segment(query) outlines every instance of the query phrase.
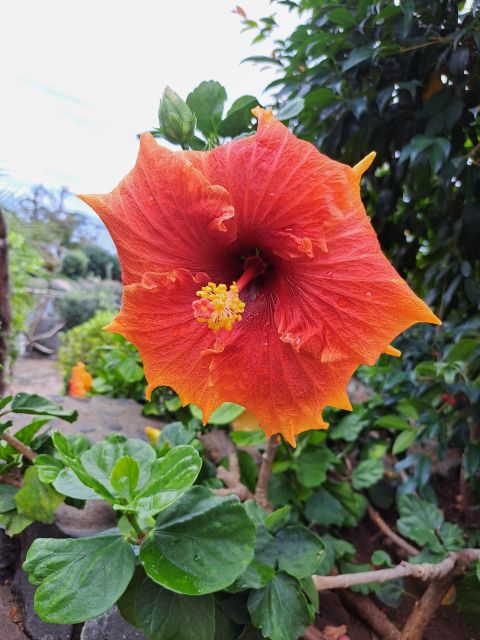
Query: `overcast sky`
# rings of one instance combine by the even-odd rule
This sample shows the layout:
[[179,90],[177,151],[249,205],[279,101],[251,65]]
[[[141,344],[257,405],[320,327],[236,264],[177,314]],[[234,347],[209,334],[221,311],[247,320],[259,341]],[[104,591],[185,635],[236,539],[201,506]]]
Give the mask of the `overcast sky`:
[[[273,77],[273,73],[247,63],[240,66],[240,61],[248,55],[269,53],[273,47],[272,42],[251,46],[252,32],[242,33],[239,16],[231,13],[236,3],[229,0],[16,0],[3,7],[2,34],[0,45],[3,90],[0,105],[0,171],[8,173],[11,183],[43,183],[49,187],[68,186],[74,193],[107,193],[133,165],[137,150],[136,133],[156,126],[159,98],[165,85],[169,84],[183,97],[202,80],[215,79],[223,83],[231,100],[245,93],[260,96],[262,90]],[[253,19],[276,11],[282,26],[280,34],[289,34],[295,23],[295,17],[269,4],[268,0],[244,0],[239,3]]]

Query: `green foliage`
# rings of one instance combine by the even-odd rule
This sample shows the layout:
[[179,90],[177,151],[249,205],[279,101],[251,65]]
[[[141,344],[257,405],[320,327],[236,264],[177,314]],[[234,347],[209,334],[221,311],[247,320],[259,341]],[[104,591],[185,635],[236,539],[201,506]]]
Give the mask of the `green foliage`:
[[118,307],[119,301],[119,297],[117,291],[111,287],[111,284],[99,284],[93,287],[77,289],[67,293],[56,301],[56,309],[60,317],[65,323],[65,329],[67,330],[82,324],[95,316],[95,314],[101,311],[110,311],[111,314]]
[[68,250],[62,259],[61,268],[61,273],[70,278],[75,279],[83,278],[87,275],[89,260],[83,251],[76,249]]
[[103,279],[107,279],[120,280],[120,270],[118,258],[117,256],[111,254],[100,246],[93,244],[82,244],[81,247],[82,252],[87,256],[88,260],[87,273]]
[[[27,314],[33,306],[34,302],[32,294],[27,289],[29,282],[32,277],[41,275],[43,270],[43,260],[41,255],[25,236],[14,228],[9,230],[8,234],[9,256],[9,275],[11,291],[12,324],[11,331],[13,338],[25,329]],[[13,356],[15,347],[13,340],[10,347]]]

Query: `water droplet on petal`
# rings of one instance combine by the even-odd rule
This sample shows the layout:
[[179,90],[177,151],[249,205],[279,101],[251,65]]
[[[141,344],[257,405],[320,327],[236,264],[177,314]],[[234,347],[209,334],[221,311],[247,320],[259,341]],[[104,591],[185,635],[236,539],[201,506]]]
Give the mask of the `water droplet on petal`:
[[372,298],[372,293],[371,291],[367,291],[366,294],[366,295],[368,298]]
[[344,297],[339,297],[337,300],[337,305],[342,308],[346,307],[348,303],[348,300]]
[[334,274],[333,271],[328,271],[326,274],[326,275],[328,278],[332,278]]

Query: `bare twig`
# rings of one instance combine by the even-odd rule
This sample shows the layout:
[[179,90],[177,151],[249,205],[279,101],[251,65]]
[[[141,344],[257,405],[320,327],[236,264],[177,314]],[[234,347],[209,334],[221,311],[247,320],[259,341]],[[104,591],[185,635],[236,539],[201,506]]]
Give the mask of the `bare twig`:
[[356,611],[383,640],[401,640],[401,634],[399,630],[379,608],[372,601],[369,597],[361,594],[348,591],[342,591],[341,596],[346,602],[353,606]]
[[279,444],[279,439],[277,435],[274,435],[269,438],[265,452],[264,452],[261,465],[255,493],[255,499],[258,505],[269,511],[273,510],[268,501],[268,483],[276,451]]
[[5,432],[0,435],[0,439],[2,439],[24,456],[26,458],[31,461],[33,461],[37,454],[29,447],[10,434]]
[[214,489],[213,492],[217,495],[224,496],[233,494],[238,496],[241,501],[253,498],[253,494],[249,490],[240,480],[241,475],[237,451],[233,442],[229,439],[229,452],[228,456],[229,460],[229,470],[222,466],[217,467],[216,474],[217,474],[217,478],[223,482],[226,488],[222,489]]
[[407,552],[408,556],[415,556],[419,554],[419,551],[390,528],[388,524],[383,519],[379,513],[370,505],[368,507],[368,514],[372,520],[383,533],[395,543],[398,547]]
[[404,626],[400,636],[400,640],[422,640],[425,629],[435,612],[438,608],[454,582],[457,574],[463,571],[465,567],[461,568],[459,567],[448,575],[439,580],[432,581],[429,585],[419,601],[417,601]]
[[399,578],[412,577],[423,581],[438,580],[448,575],[455,569],[461,567],[460,572],[467,566],[480,559],[480,549],[464,549],[458,552],[451,552],[446,559],[438,563],[424,563],[414,564],[407,562],[402,562],[394,568],[330,576],[313,576],[314,583],[318,591],[330,589],[345,589],[352,586],[373,583],[381,583]]

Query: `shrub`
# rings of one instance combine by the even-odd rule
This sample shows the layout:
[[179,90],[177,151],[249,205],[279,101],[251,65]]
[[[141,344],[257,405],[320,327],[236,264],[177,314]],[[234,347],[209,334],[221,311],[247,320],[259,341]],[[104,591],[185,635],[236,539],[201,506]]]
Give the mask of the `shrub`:
[[86,276],[88,270],[89,260],[83,251],[77,249],[75,250],[70,250],[67,252],[62,260],[61,267],[61,272],[66,276],[73,279],[78,279]]
[[120,280],[120,273],[119,264],[117,256],[113,255],[98,245],[89,244],[82,246],[82,250],[88,258],[88,273],[104,279],[109,279]]
[[56,302],[56,308],[59,315],[65,322],[65,328],[70,329],[85,322],[91,318],[99,311],[113,311],[118,305],[118,298],[117,293],[113,288],[109,287],[96,286],[95,288],[78,290],[73,291],[67,294]]

